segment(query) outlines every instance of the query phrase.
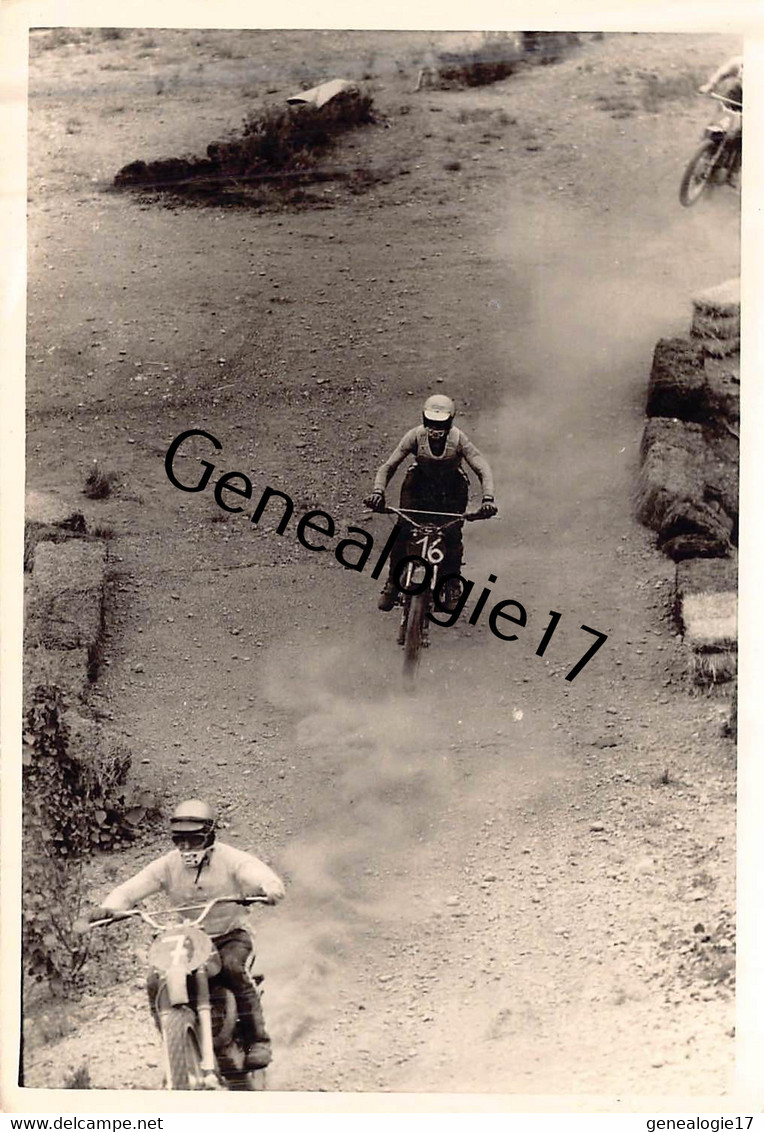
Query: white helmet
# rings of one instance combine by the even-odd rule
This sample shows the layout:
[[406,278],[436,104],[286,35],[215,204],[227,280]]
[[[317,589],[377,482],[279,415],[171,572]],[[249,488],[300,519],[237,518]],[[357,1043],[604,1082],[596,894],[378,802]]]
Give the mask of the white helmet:
[[456,410],[453,400],[445,395],[432,395],[425,401],[423,408],[423,422],[425,426],[438,429],[450,429]]
[[179,850],[184,864],[188,867],[198,868],[202,865],[215,839],[215,817],[212,808],[204,801],[197,799],[190,799],[177,805],[170,819],[171,837]]

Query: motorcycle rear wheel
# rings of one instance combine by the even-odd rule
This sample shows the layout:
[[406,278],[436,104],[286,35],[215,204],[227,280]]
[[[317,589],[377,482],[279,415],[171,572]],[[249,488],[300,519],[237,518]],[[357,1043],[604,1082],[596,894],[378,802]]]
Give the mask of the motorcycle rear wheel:
[[404,644],[404,652],[403,673],[405,686],[410,689],[413,685],[417,673],[424,636],[425,622],[427,614],[429,591],[413,595],[410,601],[406,626],[406,632]]
[[695,203],[700,197],[710,182],[716,166],[721,149],[720,143],[708,138],[697,150],[687,165],[680,184],[679,197],[681,204],[688,207]]
[[162,1014],[162,1033],[166,1057],[167,1079],[167,1086],[171,1091],[196,1090],[203,1088],[202,1060],[197,1034],[196,1020],[193,1011],[187,1006],[178,1006]]

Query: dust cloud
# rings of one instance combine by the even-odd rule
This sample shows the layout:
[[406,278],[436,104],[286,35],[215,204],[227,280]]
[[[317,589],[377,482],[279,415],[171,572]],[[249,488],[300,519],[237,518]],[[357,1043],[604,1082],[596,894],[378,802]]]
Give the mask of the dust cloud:
[[[358,642],[299,650],[299,658],[285,649],[270,653],[268,698],[276,705],[293,710],[297,700],[302,706],[294,737],[295,757],[310,762],[317,795],[311,825],[284,848],[278,866],[287,877],[289,899],[262,939],[268,971],[268,1019],[281,1045],[292,1046],[321,1024],[347,988],[348,971],[358,965],[345,961],[368,937],[429,916],[442,907],[445,894],[429,881],[440,866],[450,867],[449,852],[457,876],[464,830],[477,829],[497,798],[521,805],[539,797],[556,776],[570,774],[568,763],[548,751],[542,758],[543,736],[535,735],[533,719],[512,708],[513,696],[490,697],[492,705],[474,695],[474,674],[446,697],[439,683],[424,683],[415,695],[399,693],[397,682],[383,679],[393,657],[398,677],[399,651],[378,650],[377,671],[369,677],[368,645]],[[514,744],[496,724],[495,709],[518,729]],[[365,665],[364,691],[352,686],[351,676]],[[447,642],[438,640],[440,658],[445,662]],[[491,667],[481,647],[478,663]],[[445,842],[441,834],[446,824],[451,832]]]

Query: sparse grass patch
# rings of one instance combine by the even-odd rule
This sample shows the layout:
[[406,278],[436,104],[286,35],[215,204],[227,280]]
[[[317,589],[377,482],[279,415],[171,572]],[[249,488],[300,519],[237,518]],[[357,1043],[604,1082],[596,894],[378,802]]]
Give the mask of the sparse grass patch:
[[84,1062],[74,1070],[73,1070],[65,1076],[62,1087],[66,1089],[90,1089],[92,1086],[88,1063]]
[[42,1014],[37,1020],[36,1027],[39,1038],[43,1046],[59,1042],[75,1031],[75,1027],[67,1011],[60,1005],[56,1010]]
[[124,39],[126,34],[126,29],[115,27],[106,27],[100,29],[101,38],[105,41],[116,41]]
[[95,460],[93,466],[86,479],[83,489],[83,494],[88,498],[96,500],[104,499],[111,495],[113,487],[119,477],[113,472],[103,472]]
[[688,100],[694,97],[697,93],[698,88],[706,79],[693,69],[683,71],[666,75],[660,75],[653,73],[642,75],[643,85],[641,95],[642,104],[649,113],[656,113],[660,108],[662,103],[667,101]]
[[82,39],[82,30],[77,28],[53,28],[49,29],[32,29],[47,32],[44,38],[33,37],[31,42],[37,46],[39,50],[53,50],[73,44],[79,44]]
[[638,105],[631,97],[624,95],[598,95],[595,100],[599,109],[605,112],[610,113],[614,116],[624,117],[629,116],[638,109]]
[[80,119],[76,118],[69,118],[66,123],[65,128],[67,134],[79,134],[82,130],[82,123]]

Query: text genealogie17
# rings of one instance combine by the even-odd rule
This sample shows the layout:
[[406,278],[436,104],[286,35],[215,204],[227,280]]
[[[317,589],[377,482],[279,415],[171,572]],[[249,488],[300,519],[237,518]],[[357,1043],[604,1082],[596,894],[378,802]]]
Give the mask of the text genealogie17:
[[[165,471],[172,485],[183,492],[202,493],[208,486],[217,467],[208,460],[200,459],[201,473],[190,483],[181,481],[176,473],[175,464],[181,446],[192,437],[202,437],[220,451],[223,445],[216,437],[203,429],[189,429],[176,436],[169,446],[165,458]],[[364,528],[347,525],[347,537],[341,539],[334,548],[334,557],[346,569],[360,573],[366,568],[374,548],[374,536]],[[229,471],[221,473],[214,483],[213,493],[216,504],[227,513],[242,513],[245,509],[237,500],[252,500],[253,491],[251,479],[241,471]],[[309,533],[325,540],[335,538],[335,519],[322,508],[304,512],[297,523],[295,533],[299,542],[310,551],[324,552],[330,547],[307,537]],[[517,633],[508,631],[506,622],[524,629],[529,618],[524,606],[516,600],[504,599],[494,604],[488,614],[488,625],[493,635],[504,642],[517,640]],[[281,536],[287,530],[294,511],[294,502],[287,493],[267,486],[262,493],[249,519],[255,526],[259,523],[270,502],[275,499],[283,508],[276,531]],[[437,592],[434,596],[434,611],[429,614],[430,620],[443,627],[450,627],[459,619],[474,587],[473,581],[459,574],[463,589],[457,607],[447,611]],[[596,638],[564,678],[571,683],[607,639],[609,635],[582,624],[580,629]],[[535,651],[537,656],[544,656],[562,616],[558,611],[549,610],[550,619]],[[372,569],[371,577],[378,579],[390,555],[399,530],[394,526]],[[489,587],[484,587],[469,617],[469,625],[476,625],[492,592]],[[489,574],[490,583],[496,582],[496,575]]]

